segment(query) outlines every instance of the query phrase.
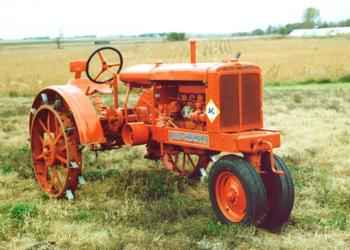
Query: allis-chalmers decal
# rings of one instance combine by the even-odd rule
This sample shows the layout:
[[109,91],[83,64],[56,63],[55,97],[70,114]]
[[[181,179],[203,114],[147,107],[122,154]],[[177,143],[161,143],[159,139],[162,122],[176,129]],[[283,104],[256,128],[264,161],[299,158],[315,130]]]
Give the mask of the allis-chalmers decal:
[[213,100],[210,100],[206,106],[206,112],[207,116],[210,121],[210,122],[214,122],[214,121],[216,118],[220,113],[220,111],[215,104]]
[[196,143],[206,145],[210,144],[209,143],[209,139],[208,135],[195,133],[188,132],[174,131],[169,131],[169,141],[181,141],[191,143]]

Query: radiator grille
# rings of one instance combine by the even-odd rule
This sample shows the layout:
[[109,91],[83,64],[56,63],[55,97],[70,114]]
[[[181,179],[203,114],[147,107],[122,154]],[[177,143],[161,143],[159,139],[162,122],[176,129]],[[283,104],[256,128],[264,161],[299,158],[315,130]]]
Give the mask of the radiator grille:
[[238,75],[224,75],[220,77],[220,94],[221,112],[220,117],[221,123],[221,127],[226,128],[230,127],[239,126],[240,121],[239,110],[239,79]]
[[242,131],[248,129],[258,128],[261,126],[262,116],[262,111],[260,78],[259,74],[245,73],[241,74],[222,75],[219,80],[220,98],[220,109],[221,111],[220,116],[221,128],[227,131]]
[[242,77],[242,124],[255,124],[259,123],[260,119],[261,111],[261,99],[259,75],[255,74],[243,74]]

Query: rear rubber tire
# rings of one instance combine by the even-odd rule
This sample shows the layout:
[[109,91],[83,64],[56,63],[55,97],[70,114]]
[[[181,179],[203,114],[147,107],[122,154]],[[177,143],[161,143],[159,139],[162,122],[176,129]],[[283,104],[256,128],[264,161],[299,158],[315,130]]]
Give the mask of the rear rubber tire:
[[268,212],[266,218],[260,226],[269,229],[275,229],[281,227],[284,223],[288,221],[294,204],[295,194],[294,185],[293,181],[292,176],[287,166],[280,156],[274,155],[276,169],[284,172],[283,176],[278,175],[273,173],[266,163],[267,159],[263,157],[262,161],[263,167],[266,173],[262,174],[261,176],[266,188],[268,200]]
[[[259,225],[264,220],[267,209],[267,198],[264,185],[259,175],[251,164],[242,158],[234,155],[228,155],[223,157],[213,164],[209,174],[209,184],[208,186],[210,198],[213,210],[218,220],[225,224],[238,223],[242,225]],[[218,196],[216,191],[220,180],[221,173],[230,173],[236,179],[238,179],[243,188],[246,202],[244,217],[238,220],[234,220],[225,214],[222,210]]]

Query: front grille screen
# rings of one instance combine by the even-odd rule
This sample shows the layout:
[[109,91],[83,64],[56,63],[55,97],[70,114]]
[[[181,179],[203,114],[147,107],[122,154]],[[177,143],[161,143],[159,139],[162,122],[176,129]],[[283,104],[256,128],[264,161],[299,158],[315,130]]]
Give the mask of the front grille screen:
[[221,127],[226,128],[232,127],[239,126],[240,121],[239,110],[239,79],[238,75],[222,75],[220,78],[220,96],[221,114],[220,112]]
[[243,74],[242,77],[242,124],[255,124],[259,123],[260,119],[261,111],[261,103],[260,82],[259,75],[255,74]]

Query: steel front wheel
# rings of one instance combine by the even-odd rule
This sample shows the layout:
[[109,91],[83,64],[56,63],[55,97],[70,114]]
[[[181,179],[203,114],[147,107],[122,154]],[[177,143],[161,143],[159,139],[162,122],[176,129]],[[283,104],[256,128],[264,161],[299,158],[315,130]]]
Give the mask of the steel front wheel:
[[275,166],[277,170],[280,170],[284,172],[284,175],[279,175],[272,173],[268,160],[269,156],[263,155],[262,160],[262,166],[264,170],[264,174],[261,175],[267,192],[268,202],[268,212],[266,217],[264,221],[261,226],[267,228],[272,229],[280,227],[289,219],[294,203],[294,195],[295,195],[293,179],[291,174],[287,166],[282,159],[278,155],[274,155]]
[[228,156],[225,156],[213,164],[209,174],[209,190],[210,198],[213,210],[217,218],[223,223],[227,224],[234,223],[238,223],[243,225],[258,224],[263,220],[266,214],[267,202],[265,187],[260,177],[253,167],[247,161],[237,156],[232,155]]

